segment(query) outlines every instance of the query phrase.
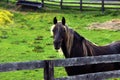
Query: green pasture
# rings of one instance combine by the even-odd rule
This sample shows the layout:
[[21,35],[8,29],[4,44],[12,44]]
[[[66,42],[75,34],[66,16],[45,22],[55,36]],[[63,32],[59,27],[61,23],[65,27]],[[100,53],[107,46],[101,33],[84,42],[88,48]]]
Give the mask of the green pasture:
[[[103,13],[100,12],[102,11],[86,11],[80,12],[79,10],[67,9],[62,9],[62,10],[58,7],[53,7],[48,5],[42,9],[37,10],[29,9],[21,9],[15,10],[15,5],[12,3],[7,4],[4,2],[0,2],[0,9],[8,10],[9,11],[14,14],[13,21],[15,22],[12,24],[7,24],[0,26],[0,63],[17,62],[35,61],[38,60],[57,59],[63,59],[64,57],[63,55],[54,50],[53,43],[53,39],[50,33],[51,26],[53,25],[53,18],[56,16],[60,21],[63,16],[66,18],[67,25],[69,26],[87,39],[94,43],[96,43],[98,45],[104,45],[120,39],[120,31],[100,30],[90,30],[86,28],[93,23],[100,22],[100,23],[114,19],[120,19],[120,11],[116,10],[107,10]],[[0,74],[0,80],[43,80],[43,69],[37,69],[33,70],[24,70],[20,71],[2,72]],[[64,68],[60,67],[61,68],[55,68],[55,77],[58,77],[67,76],[65,72]],[[114,80],[118,80],[120,79],[116,79]]]

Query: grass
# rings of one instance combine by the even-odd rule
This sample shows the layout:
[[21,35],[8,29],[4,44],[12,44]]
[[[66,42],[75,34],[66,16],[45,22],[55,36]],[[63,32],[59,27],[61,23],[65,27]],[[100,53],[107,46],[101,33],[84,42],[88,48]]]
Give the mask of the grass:
[[[84,37],[88,39],[92,42],[96,43],[98,45],[104,45],[120,39],[120,31],[98,30],[89,30],[85,28],[89,26],[89,25],[95,22],[102,22],[100,23],[113,19],[120,19],[120,14],[119,16],[120,11],[105,11],[104,15],[103,13],[102,15],[101,11],[93,11],[95,12],[89,11],[79,12],[79,11],[71,9],[67,10],[68,9],[62,9],[62,10],[58,7],[52,7],[48,5],[48,7],[46,7],[43,9],[37,10],[35,11],[30,9],[28,10],[26,9],[14,10],[14,6],[10,4],[8,5],[10,6],[6,5],[3,1],[3,3],[0,3],[0,9],[3,9],[8,10],[12,13],[14,14],[14,24],[10,24],[2,25],[5,27],[3,28],[0,27],[0,63],[17,62],[33,61],[37,60],[56,59],[64,58],[64,56],[55,51],[53,47],[53,40],[50,34],[50,29],[53,24],[53,18],[56,16],[60,21],[63,16],[66,18],[67,24],[80,34],[84,36]],[[18,71],[4,72],[0,73],[0,79],[3,80],[43,80],[43,70],[41,69],[37,69],[33,70],[26,70]],[[55,71],[55,77],[59,77],[66,76],[66,74],[64,70],[64,68],[56,68]]]

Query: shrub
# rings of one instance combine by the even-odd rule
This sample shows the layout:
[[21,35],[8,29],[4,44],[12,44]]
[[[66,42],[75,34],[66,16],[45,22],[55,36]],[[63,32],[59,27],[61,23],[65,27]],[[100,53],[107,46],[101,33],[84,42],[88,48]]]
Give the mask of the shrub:
[[13,23],[12,16],[13,18],[13,14],[6,10],[0,10],[0,25],[5,25],[9,23]]

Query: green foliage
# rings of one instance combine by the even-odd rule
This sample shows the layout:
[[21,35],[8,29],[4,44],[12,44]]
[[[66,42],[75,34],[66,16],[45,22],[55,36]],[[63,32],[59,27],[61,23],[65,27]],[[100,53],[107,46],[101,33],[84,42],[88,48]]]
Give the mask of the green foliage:
[[6,10],[1,10],[0,8],[0,25],[4,25],[8,23],[13,23],[12,16],[13,18],[13,14]]

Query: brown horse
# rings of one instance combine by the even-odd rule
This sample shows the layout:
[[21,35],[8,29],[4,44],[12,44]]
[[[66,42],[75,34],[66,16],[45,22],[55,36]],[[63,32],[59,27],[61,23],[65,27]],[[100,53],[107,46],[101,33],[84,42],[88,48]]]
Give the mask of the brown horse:
[[[53,21],[54,25],[53,25],[51,30],[53,34],[54,40],[54,48],[57,50],[61,48],[66,59],[67,58],[79,57],[90,56],[106,55],[111,54],[116,54],[120,53],[120,41],[115,42],[105,46],[97,46],[84,38],[84,37],[80,35],[76,32],[69,28],[68,27],[65,23],[66,23],[65,18],[63,17],[61,22],[58,22],[56,18],[56,16]],[[103,64],[91,65],[81,66],[65,67],[66,71],[69,76],[74,75],[89,73],[97,72],[101,71],[99,72],[103,71],[116,70],[120,68],[120,64],[119,63],[115,63],[113,64]]]

